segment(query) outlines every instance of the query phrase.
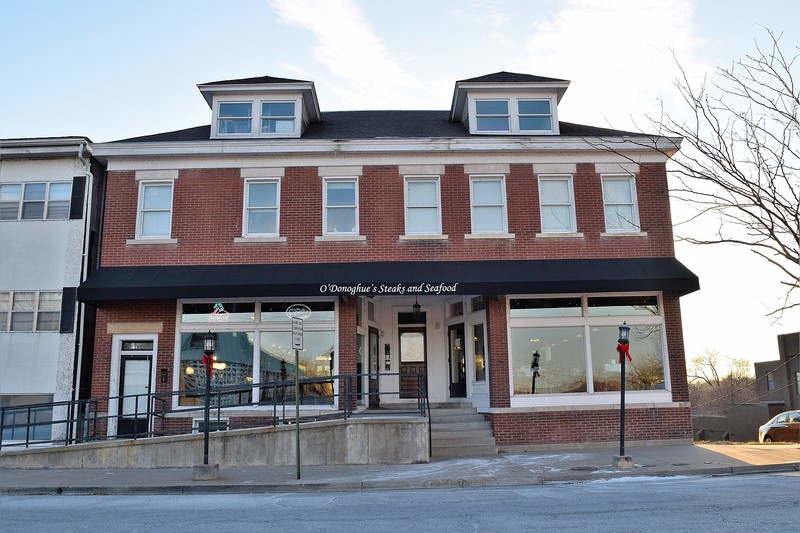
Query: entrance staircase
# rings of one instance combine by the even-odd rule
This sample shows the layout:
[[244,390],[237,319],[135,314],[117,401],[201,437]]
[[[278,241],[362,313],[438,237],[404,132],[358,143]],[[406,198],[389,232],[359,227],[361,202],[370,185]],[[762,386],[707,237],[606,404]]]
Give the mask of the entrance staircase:
[[431,457],[455,457],[498,454],[498,450],[490,423],[468,402],[449,402],[430,405],[431,425]]

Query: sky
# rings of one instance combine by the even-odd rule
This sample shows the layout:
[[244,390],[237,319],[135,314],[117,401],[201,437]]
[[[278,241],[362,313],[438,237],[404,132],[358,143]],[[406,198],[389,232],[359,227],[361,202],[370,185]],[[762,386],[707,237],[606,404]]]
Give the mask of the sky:
[[[765,27],[782,34],[786,50],[798,45],[799,2],[795,0],[693,0],[269,0],[98,0],[0,0],[0,138],[11,138],[76,135],[102,142],[208,124],[211,111],[195,86],[199,83],[265,75],[314,81],[322,110],[449,109],[455,81],[504,70],[570,80],[570,86],[559,106],[560,120],[624,130],[648,131],[649,120],[662,110],[679,119],[684,111],[676,92],[677,61],[694,83],[752,52],[766,37]],[[687,359],[713,349],[725,356],[761,361],[777,358],[776,334],[800,331],[800,313],[787,313],[778,321],[765,315],[780,302],[779,275],[744,247],[709,247],[677,242],[677,257],[700,277],[701,290],[681,299]],[[675,233],[709,230],[713,221],[705,227],[677,225]],[[685,207],[673,201],[673,221],[686,217]]]

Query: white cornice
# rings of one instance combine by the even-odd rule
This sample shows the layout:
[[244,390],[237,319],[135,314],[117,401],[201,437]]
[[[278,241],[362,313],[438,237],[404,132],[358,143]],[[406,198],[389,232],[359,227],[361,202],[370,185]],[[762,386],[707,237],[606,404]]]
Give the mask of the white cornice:
[[84,155],[89,156],[93,155],[89,139],[82,137],[71,137],[45,138],[19,139],[0,139],[0,158],[6,159],[19,158],[56,158],[70,156]]

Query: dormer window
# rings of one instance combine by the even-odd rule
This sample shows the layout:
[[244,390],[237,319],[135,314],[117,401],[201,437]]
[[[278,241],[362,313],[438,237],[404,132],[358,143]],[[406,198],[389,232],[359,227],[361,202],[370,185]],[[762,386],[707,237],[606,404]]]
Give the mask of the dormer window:
[[252,103],[248,102],[222,102],[219,104],[218,125],[218,132],[221,134],[250,134],[252,127]]
[[261,133],[293,133],[295,130],[295,102],[261,102]]
[[548,132],[552,130],[552,119],[551,102],[548,98],[544,100],[518,100],[518,107],[519,129],[522,131],[541,131]]
[[509,102],[506,100],[478,100],[475,102],[476,112],[475,111],[477,131],[502,132],[506,132],[510,131],[509,109]]
[[513,95],[505,99],[476,97],[470,99],[470,107],[473,111],[474,120],[470,120],[470,128],[473,133],[495,134],[546,134],[557,133],[554,127],[554,116],[555,98],[546,97],[536,98]]

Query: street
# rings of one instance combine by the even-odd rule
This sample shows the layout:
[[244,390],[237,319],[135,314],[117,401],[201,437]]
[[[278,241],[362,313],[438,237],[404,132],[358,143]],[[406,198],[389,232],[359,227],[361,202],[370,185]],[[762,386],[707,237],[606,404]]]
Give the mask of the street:
[[475,531],[693,531],[714,530],[737,531],[795,531],[800,519],[800,473],[711,477],[632,478],[570,484],[491,489],[444,489],[440,490],[308,493],[136,496],[0,496],[0,532],[43,531],[80,531],[129,532],[162,531],[179,532],[273,530],[332,533],[350,531],[386,532],[433,531],[437,533]]

